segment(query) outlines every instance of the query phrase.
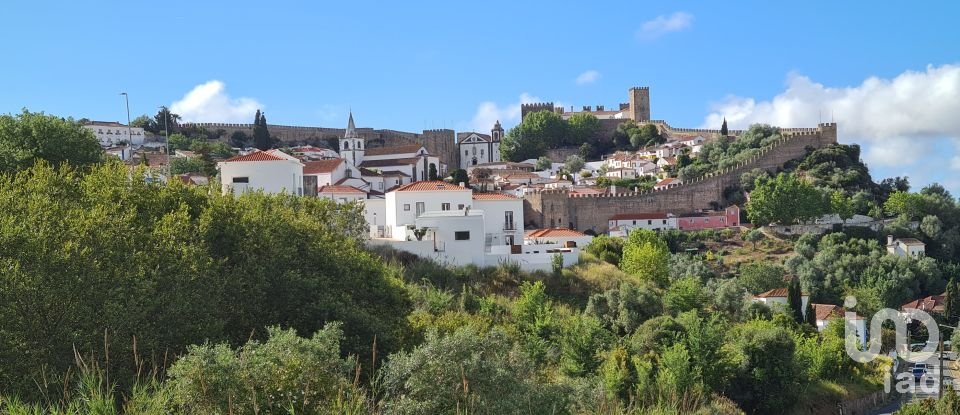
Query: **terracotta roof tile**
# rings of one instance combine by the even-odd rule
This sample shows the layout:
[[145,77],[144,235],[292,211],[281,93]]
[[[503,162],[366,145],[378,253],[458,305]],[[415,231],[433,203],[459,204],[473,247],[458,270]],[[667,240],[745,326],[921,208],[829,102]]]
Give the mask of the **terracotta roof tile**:
[[473,200],[505,200],[516,201],[521,200],[516,197],[501,193],[473,193]]
[[562,237],[582,237],[588,235],[575,230],[564,228],[548,228],[546,229],[538,229],[529,231],[525,234],[527,238],[539,238]]
[[283,161],[287,159],[274,154],[272,152],[264,151],[257,150],[246,155],[236,156],[225,160],[225,162],[236,162],[259,161]]
[[472,192],[472,189],[462,188],[457,185],[441,181],[417,181],[419,182],[414,182],[401,186],[394,190],[398,192],[403,191],[465,191]]
[[388,166],[400,166],[409,165],[417,163],[421,159],[415,158],[405,158],[401,159],[372,160],[364,160],[360,165],[361,168],[372,168]]
[[915,309],[925,311],[942,312],[945,308],[945,295],[933,295],[935,296],[930,296],[920,299],[912,301],[903,305],[900,310],[904,311],[910,309]]
[[405,145],[384,147],[377,147],[367,148],[365,151],[365,156],[377,156],[393,154],[398,154],[415,153],[425,146],[417,144],[409,144]]
[[363,191],[352,186],[340,185],[327,185],[321,187],[318,191],[318,193],[352,193],[365,194]]
[[308,175],[333,172],[339,166],[344,163],[344,159],[336,158],[338,159],[333,159],[304,162],[303,174]]

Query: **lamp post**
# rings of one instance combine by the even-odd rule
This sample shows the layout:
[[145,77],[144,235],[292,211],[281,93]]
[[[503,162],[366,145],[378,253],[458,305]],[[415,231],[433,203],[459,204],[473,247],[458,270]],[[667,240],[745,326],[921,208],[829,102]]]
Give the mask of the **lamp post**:
[[130,115],[129,102],[129,98],[127,92],[123,92],[119,95],[123,95],[125,97],[126,107],[127,118],[128,138],[128,144],[132,144],[132,133]]

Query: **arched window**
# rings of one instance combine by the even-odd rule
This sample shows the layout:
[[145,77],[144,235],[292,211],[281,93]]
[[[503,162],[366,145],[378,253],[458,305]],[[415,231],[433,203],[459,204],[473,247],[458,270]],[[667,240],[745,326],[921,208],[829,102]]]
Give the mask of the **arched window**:
[[473,165],[477,165],[478,163],[478,161],[476,157],[473,157],[472,162]]
[[361,142],[357,142],[356,147],[356,149],[360,150],[361,148],[362,150],[362,144]]
[[344,141],[343,144],[344,150],[349,150],[349,141]]

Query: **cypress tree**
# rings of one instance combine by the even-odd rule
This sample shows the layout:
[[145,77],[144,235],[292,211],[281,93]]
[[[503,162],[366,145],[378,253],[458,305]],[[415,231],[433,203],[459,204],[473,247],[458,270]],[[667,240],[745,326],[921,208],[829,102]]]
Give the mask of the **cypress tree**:
[[724,137],[727,137],[728,135],[728,128],[726,119],[724,117],[722,125],[720,130],[720,134]]
[[253,128],[253,135],[254,147],[260,150],[267,150],[271,148],[271,142],[269,134],[267,130],[265,114],[264,116],[258,108],[256,113]]
[[799,281],[795,276],[791,281],[788,287],[788,305],[796,322],[800,323],[804,322],[803,314],[802,297]]
[[807,305],[805,309],[805,321],[816,329],[816,317],[812,302],[808,301]]

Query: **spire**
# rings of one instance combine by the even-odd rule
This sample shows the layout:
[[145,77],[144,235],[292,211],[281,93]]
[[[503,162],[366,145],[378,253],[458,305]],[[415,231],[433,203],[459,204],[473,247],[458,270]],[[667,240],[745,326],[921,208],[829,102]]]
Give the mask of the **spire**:
[[352,114],[352,110],[349,116],[348,125],[345,132],[344,138],[359,138],[355,130],[355,125],[354,120]]

